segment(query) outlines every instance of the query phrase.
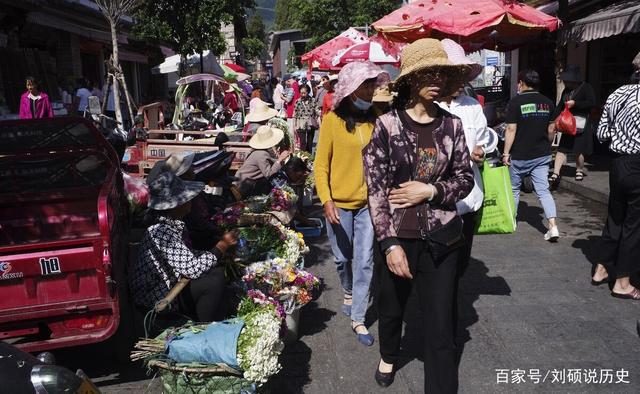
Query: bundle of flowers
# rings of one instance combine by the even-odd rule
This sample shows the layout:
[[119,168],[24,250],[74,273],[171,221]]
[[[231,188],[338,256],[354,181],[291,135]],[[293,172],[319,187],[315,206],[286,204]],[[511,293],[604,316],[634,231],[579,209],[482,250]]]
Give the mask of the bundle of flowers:
[[[260,385],[282,369],[277,359],[285,346],[280,338],[282,315],[275,303],[267,302],[253,302],[261,297],[255,294],[252,298],[243,299],[237,318],[205,325],[188,325],[167,330],[154,339],[143,339],[134,346],[137,350],[132,353],[131,359],[135,361],[143,359],[147,362],[154,360],[170,360],[181,365],[189,364],[195,367],[222,365],[241,369],[245,379]],[[231,339],[236,341],[236,347],[228,346]]]
[[291,149],[294,145],[293,140],[294,142],[294,137],[292,131],[290,131],[288,125],[287,120],[279,117],[274,117],[269,120],[267,124],[272,127],[282,130],[284,133],[284,138],[280,145],[281,149]]
[[255,263],[246,268],[243,280],[249,289],[257,289],[280,302],[284,308],[285,312],[289,314],[305,305],[311,301],[313,291],[318,289],[320,285],[320,280],[314,275],[306,271],[296,268],[283,259],[279,258],[272,259]]
[[278,223],[273,226],[277,228],[282,235],[281,238],[283,242],[280,243],[275,250],[276,256],[281,257],[293,265],[297,263],[300,259],[301,255],[307,253],[309,249],[304,241],[303,234],[295,231],[279,223]]
[[244,261],[256,261],[263,258],[270,252],[277,253],[278,249],[282,248],[286,241],[286,234],[279,228],[270,224],[266,224],[261,226],[242,227],[238,229],[238,244],[236,247],[236,256]]
[[245,324],[238,339],[237,346],[237,358],[238,364],[244,372],[244,378],[260,385],[267,382],[269,377],[279,372],[281,368],[278,358],[285,346],[280,337],[282,325],[282,318],[277,306],[271,302],[259,303],[253,301],[258,297],[255,293],[253,297],[242,301],[238,315],[243,319]]
[[228,207],[223,211],[217,214],[213,218],[214,222],[223,230],[228,230],[237,226],[239,218],[241,217],[245,209],[245,203],[239,202]]
[[268,197],[267,210],[276,211],[281,212],[288,211],[295,205],[298,200],[297,194],[289,186],[283,185],[285,186],[276,187],[272,189]]

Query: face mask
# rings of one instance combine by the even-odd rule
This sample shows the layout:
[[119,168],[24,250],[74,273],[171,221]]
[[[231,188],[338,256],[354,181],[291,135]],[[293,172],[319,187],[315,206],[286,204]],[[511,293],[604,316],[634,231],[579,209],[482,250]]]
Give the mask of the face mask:
[[355,100],[352,99],[354,106],[358,109],[362,111],[366,111],[370,109],[373,104],[372,102],[367,101],[363,100],[356,96]]

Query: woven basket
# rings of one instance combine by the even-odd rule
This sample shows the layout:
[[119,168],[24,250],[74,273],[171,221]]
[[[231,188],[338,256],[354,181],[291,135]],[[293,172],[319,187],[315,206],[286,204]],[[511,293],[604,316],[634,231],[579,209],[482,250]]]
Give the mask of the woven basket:
[[171,393],[208,394],[210,393],[221,394],[256,393],[256,387],[253,383],[243,379],[240,372],[224,364],[207,365],[199,364],[171,364],[157,360],[150,360],[147,366],[158,368],[163,384],[163,393]]

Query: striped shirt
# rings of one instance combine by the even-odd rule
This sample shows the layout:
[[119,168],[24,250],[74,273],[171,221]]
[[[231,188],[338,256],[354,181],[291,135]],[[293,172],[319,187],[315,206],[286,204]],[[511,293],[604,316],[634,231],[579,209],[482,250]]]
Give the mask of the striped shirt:
[[626,85],[619,88],[609,96],[605,105],[598,128],[597,135],[598,139],[602,142],[610,141],[610,151],[620,154],[640,154],[640,85]]

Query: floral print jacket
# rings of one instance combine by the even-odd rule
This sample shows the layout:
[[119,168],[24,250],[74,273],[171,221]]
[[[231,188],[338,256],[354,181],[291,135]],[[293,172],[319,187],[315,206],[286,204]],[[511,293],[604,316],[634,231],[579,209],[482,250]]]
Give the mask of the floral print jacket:
[[443,226],[456,216],[456,202],[466,197],[472,189],[474,184],[473,173],[470,166],[470,156],[467,148],[461,120],[445,110],[441,110],[442,122],[433,132],[433,139],[436,147],[435,158],[432,163],[426,179],[414,179],[417,150],[417,133],[404,127],[395,109],[378,118],[370,142],[363,151],[365,173],[368,190],[369,207],[377,239],[381,244],[383,249],[398,243],[397,232],[407,209],[394,208],[388,199],[390,191],[406,181],[417,180],[433,184],[437,190],[437,196],[431,201],[425,201],[418,208],[425,219],[424,230],[431,231]]

